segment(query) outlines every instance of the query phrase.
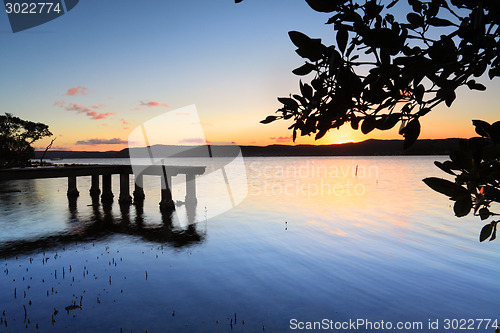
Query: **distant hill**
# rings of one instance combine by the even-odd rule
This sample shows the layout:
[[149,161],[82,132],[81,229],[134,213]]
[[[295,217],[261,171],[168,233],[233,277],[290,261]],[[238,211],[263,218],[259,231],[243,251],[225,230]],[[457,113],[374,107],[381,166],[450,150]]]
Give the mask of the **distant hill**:
[[[450,139],[438,139],[434,140],[426,139],[418,140],[412,147],[407,150],[403,150],[403,140],[378,140],[372,139],[355,143],[336,144],[328,145],[280,145],[258,146],[240,146],[243,156],[249,157],[256,156],[371,156],[404,155],[445,155],[458,146],[459,139],[454,138]],[[96,152],[78,151],[55,151],[49,150],[46,154],[45,159],[62,158],[62,159],[79,158],[129,158],[129,148],[119,151]],[[178,152],[176,156],[181,157],[191,157],[206,156],[207,147],[191,146],[193,147],[179,146],[153,146],[155,150],[160,151],[164,149],[168,149],[169,153]],[[38,150],[34,155],[39,159],[44,152]],[[146,153],[145,148],[132,148],[142,150]],[[212,146],[212,150],[218,146]]]

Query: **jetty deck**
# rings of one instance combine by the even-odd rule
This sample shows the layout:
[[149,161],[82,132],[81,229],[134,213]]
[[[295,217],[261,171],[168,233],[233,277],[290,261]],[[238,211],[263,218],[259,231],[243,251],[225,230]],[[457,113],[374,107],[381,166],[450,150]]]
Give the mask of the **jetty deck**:
[[[53,178],[68,178],[68,188],[67,195],[70,200],[74,200],[79,196],[79,192],[77,188],[77,177],[88,176],[92,177],[91,187],[89,191],[92,198],[98,200],[100,196],[103,203],[108,203],[113,201],[114,195],[112,192],[112,175],[116,174],[120,175],[120,187],[119,204],[128,204],[132,203],[129,186],[130,180],[130,175],[135,173],[131,165],[64,165],[62,166],[51,166],[28,168],[22,168],[0,169],[0,181],[28,179]],[[173,208],[174,206],[170,189],[171,177],[181,174],[186,175],[186,204],[196,203],[196,188],[195,177],[204,173],[206,168],[203,166],[181,166],[159,165],[151,165],[147,166],[141,166],[139,174],[135,174],[135,186],[133,202],[137,204],[144,201],[143,176],[147,175],[160,176],[161,180],[162,195],[161,196],[160,208]],[[100,178],[102,178],[102,194],[100,187]]]

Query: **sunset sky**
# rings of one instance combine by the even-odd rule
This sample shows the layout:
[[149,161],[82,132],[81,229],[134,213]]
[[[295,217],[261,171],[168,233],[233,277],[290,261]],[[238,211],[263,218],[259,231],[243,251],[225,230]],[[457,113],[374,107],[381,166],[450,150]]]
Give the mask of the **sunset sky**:
[[[208,1],[204,0],[180,1],[82,0],[72,11],[50,22],[22,32],[12,33],[5,11],[0,11],[1,60],[0,65],[0,113],[8,112],[25,119],[47,123],[56,138],[53,149],[90,150],[119,150],[127,147],[127,140],[133,129],[145,122],[168,111],[195,104],[207,140],[214,142],[234,142],[240,145],[292,144],[291,133],[287,128],[291,123],[280,120],[266,126],[258,122],[281,106],[276,98],[298,92],[298,77],[290,72],[303,63],[286,33],[292,29],[324,40],[327,45],[334,43],[333,26],[323,24],[330,15],[315,12],[302,0],[246,0],[237,5],[233,0]],[[474,135],[471,119],[481,119],[491,122],[499,119],[497,104],[500,82],[482,79],[488,90],[484,92],[471,92],[466,88],[461,89],[452,108],[439,107],[422,119],[422,138],[470,137]],[[326,144],[365,140],[369,138],[400,139],[396,128],[388,132],[374,131],[367,136],[347,128],[331,131],[316,143],[312,137],[298,137],[296,144],[310,143]],[[37,143],[37,148],[46,145],[50,140],[46,139]]]

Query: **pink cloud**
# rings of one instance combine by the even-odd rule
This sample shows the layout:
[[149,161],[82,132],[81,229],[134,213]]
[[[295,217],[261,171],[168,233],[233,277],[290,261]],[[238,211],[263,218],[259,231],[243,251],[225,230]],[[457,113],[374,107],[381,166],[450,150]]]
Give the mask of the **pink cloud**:
[[64,107],[66,103],[65,99],[63,97],[61,100],[54,102],[54,104],[52,105],[57,106]]
[[[97,120],[104,119],[108,117],[117,114],[113,112],[101,113],[100,113],[89,108],[83,105],[78,104],[74,103],[66,103],[64,99],[59,100],[61,101],[57,101],[53,104],[56,106],[62,107],[66,109],[68,111],[75,111],[78,113],[85,113],[87,116]],[[92,106],[93,109],[99,109],[105,106],[103,105],[95,105],[97,106]]]
[[87,95],[88,93],[88,88],[80,86],[77,87],[68,89],[66,95],[70,96],[79,95]]
[[270,137],[269,139],[274,141],[278,143],[290,142],[292,140],[292,136],[288,136],[284,137],[285,136],[281,136],[279,137]]
[[140,104],[142,106],[154,107],[161,106],[159,107],[164,107],[168,108],[170,106],[164,103],[160,103],[156,101],[146,102],[141,101]]
[[180,142],[178,143],[197,144],[206,144],[206,140],[201,138],[186,138],[178,141]]
[[[49,153],[51,151],[68,151],[71,149],[66,147],[60,146],[53,146],[49,149]],[[33,148],[37,151],[45,151],[46,147],[38,146]]]
[[107,118],[108,117],[117,114],[112,112],[103,113],[99,113],[95,111],[90,111],[92,112],[87,112],[87,115],[94,119],[98,120]]
[[120,144],[127,144],[127,141],[123,140],[119,138],[107,139],[102,139],[94,138],[96,139],[82,140],[78,141],[77,140],[76,145],[95,145]]
[[122,122],[123,128],[124,129],[129,129],[128,124],[129,126],[129,122],[127,121],[123,118],[121,118],[120,121]]

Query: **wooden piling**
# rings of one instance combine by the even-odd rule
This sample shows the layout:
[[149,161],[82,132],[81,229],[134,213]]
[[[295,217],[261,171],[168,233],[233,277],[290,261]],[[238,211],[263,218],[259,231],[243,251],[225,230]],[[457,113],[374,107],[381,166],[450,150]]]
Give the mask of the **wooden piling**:
[[98,199],[101,192],[99,183],[99,175],[92,175],[91,178],[91,187],[89,191],[90,195],[92,198],[93,199]]
[[103,203],[109,203],[113,201],[114,196],[112,192],[112,175],[110,174],[103,174],[102,177],[103,191],[101,197],[101,199]]
[[77,189],[77,183],[76,176],[69,176],[68,179],[68,187],[67,194],[68,198],[75,198],[79,196],[79,192]]
[[193,173],[186,173],[186,190],[185,203],[188,204],[196,204],[197,202],[196,193],[196,189],[195,174]]
[[160,209],[164,210],[167,209],[174,209],[175,205],[172,199],[171,189],[170,188],[171,180],[171,176],[167,174],[166,175],[165,168],[163,168],[164,170],[163,174],[161,177],[161,194]]
[[134,197],[134,202],[135,204],[139,204],[143,203],[145,199],[143,179],[143,176],[144,175],[140,174],[135,177],[135,188],[133,193]]
[[122,205],[126,204],[130,204],[132,202],[132,198],[130,195],[129,182],[130,184],[129,178],[129,174],[127,173],[123,173],[121,174],[120,175],[120,188],[119,203]]

